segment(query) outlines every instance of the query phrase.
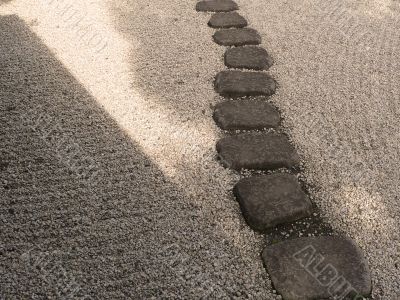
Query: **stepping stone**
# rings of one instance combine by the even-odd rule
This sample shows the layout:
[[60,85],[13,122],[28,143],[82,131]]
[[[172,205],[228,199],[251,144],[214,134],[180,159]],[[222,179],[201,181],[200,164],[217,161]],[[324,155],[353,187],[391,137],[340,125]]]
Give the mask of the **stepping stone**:
[[371,280],[370,273],[362,252],[354,242],[347,238],[328,236],[323,237],[314,237],[294,239],[269,246],[264,250],[262,256],[275,288],[282,297],[286,300],[296,300],[300,299],[304,300],[319,299],[347,299],[346,296],[352,299],[365,299],[361,296],[368,296],[371,291]]
[[217,104],[215,108],[213,116],[215,121],[220,128],[224,130],[249,130],[270,128],[277,127],[280,122],[280,115],[276,108],[267,102],[262,100],[247,100],[228,101]]
[[303,218],[308,217],[312,212],[312,204],[301,188],[297,180],[296,176],[289,174],[274,174],[270,175],[245,178],[239,181],[234,188],[234,193],[238,200],[244,217],[249,226],[253,229],[262,232],[270,228],[280,224],[287,223]]
[[236,97],[247,96],[251,96],[264,95],[268,96],[275,93],[276,86],[276,82],[271,76],[266,73],[262,72],[248,72],[233,70],[226,71],[222,71],[217,74],[215,81],[215,88],[218,93],[224,96]]
[[227,46],[234,46],[253,45],[257,45],[261,43],[261,38],[259,34],[256,30],[249,28],[241,28],[237,29],[223,29],[219,30],[214,33],[213,38],[216,43],[220,45]]
[[248,47],[237,47],[228,49],[225,53],[225,66],[232,68],[241,68],[259,70],[268,70],[273,63],[273,59],[269,55],[265,49],[260,47],[254,47],[250,46]]
[[285,135],[273,133],[259,134],[246,134],[248,133],[225,137],[219,140],[216,147],[221,161],[224,166],[238,171],[242,169],[267,170],[271,170],[281,168],[291,168],[297,166],[300,160],[298,154]]
[[213,12],[226,12],[236,10],[238,9],[238,5],[233,1],[231,0],[205,0],[198,2],[196,5],[196,10],[206,12],[206,11]]
[[245,18],[240,15],[236,12],[228,12],[226,13],[217,13],[213,15],[210,19],[208,23],[209,26],[215,28],[228,28],[232,27],[241,28],[247,26],[247,22]]

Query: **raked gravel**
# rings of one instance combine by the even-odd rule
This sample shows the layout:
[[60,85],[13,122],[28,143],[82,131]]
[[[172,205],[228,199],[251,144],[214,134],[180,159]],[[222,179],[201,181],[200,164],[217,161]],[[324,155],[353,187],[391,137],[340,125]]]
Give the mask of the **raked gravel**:
[[[17,14],[14,18],[0,19],[1,61],[0,75],[2,165],[1,169],[0,248],[0,295],[6,298],[54,298],[72,281],[94,299],[169,299],[231,298],[280,299],[274,294],[260,257],[265,241],[245,224],[231,189],[239,178],[232,172],[223,168],[216,158],[215,146],[220,133],[212,118],[212,105],[222,101],[213,90],[213,78],[223,67],[223,48],[211,41],[214,30],[206,26],[211,14],[195,12],[196,1],[165,0],[99,1],[36,1],[14,0],[0,6],[1,15]],[[62,145],[60,159],[54,147],[66,136],[79,146],[78,157],[91,157],[104,173],[99,182],[88,187],[76,177],[73,168],[76,157],[69,162]],[[35,132],[26,123],[26,116],[43,116],[46,121]],[[53,125],[60,125],[51,136],[53,142],[47,145],[42,138],[42,130]],[[87,38],[92,35],[107,42],[105,48],[97,47]],[[35,258],[49,263],[37,268],[30,262]]]
[[373,295],[375,299],[400,299],[400,171],[398,167],[400,162],[400,87],[398,83],[400,71],[400,53],[399,24],[400,2],[388,0],[351,1],[347,0],[334,1],[314,0],[291,1],[271,0],[267,1],[251,0],[238,0],[241,14],[247,18],[250,26],[257,29],[263,38],[263,45],[276,61],[270,71],[279,84],[277,92],[271,99],[282,110],[286,127],[305,162],[305,175],[315,202],[321,208],[325,221],[338,231],[352,237],[365,252],[373,278]]
[[[215,144],[220,133],[213,122],[211,105],[221,101],[213,90],[213,77],[223,69],[223,49],[212,41],[213,30],[206,25],[212,14],[195,12],[196,1],[81,1],[13,0],[0,2],[0,15],[15,14],[26,23],[32,35],[18,35],[25,27],[16,25],[0,31],[3,50],[8,50],[7,75],[1,76],[1,84],[9,87],[9,81],[17,83],[18,91],[2,97],[1,116],[7,126],[1,126],[3,140],[8,135],[7,147],[2,148],[1,180],[15,178],[15,182],[6,183],[8,190],[1,190],[1,256],[0,265],[1,295],[7,297],[55,296],[57,288],[39,270],[32,270],[20,256],[36,243],[40,247],[32,252],[35,257],[48,250],[53,263],[58,264],[95,298],[157,297],[180,298],[198,298],[211,289],[215,296],[250,297],[257,299],[276,299],[259,256],[265,242],[244,223],[230,191],[238,177],[215,162]],[[272,99],[282,111],[285,118],[284,124],[305,161],[305,172],[314,199],[331,225],[355,239],[365,252],[372,272],[375,298],[393,300],[399,295],[399,164],[399,57],[399,24],[395,18],[400,12],[398,1],[282,1],[238,0],[240,12],[263,37],[263,45],[275,60],[271,72],[280,85]],[[74,137],[84,153],[89,153],[109,172],[96,190],[82,187],[63,162],[56,158],[54,151],[20,123],[20,113],[40,105],[56,120],[64,119],[63,130]],[[85,31],[108,43],[99,53],[83,35]],[[21,62],[44,65],[43,70],[19,69]],[[18,38],[26,46],[11,49],[4,46]],[[18,85],[24,77],[28,79],[29,88]],[[48,68],[58,76],[44,76]],[[69,7],[70,17],[63,13],[63,7]],[[31,99],[23,93],[32,90]],[[93,122],[85,120],[92,113]],[[22,55],[15,58],[15,49]],[[12,99],[19,103],[14,109]]]

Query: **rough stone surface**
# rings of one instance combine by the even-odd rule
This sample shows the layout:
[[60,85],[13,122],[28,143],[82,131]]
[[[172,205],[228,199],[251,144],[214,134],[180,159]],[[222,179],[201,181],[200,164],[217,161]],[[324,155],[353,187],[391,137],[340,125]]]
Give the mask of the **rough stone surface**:
[[215,32],[213,36],[215,42],[220,45],[227,46],[234,46],[253,45],[257,45],[261,43],[261,38],[258,32],[251,28],[241,28],[237,29],[222,29]]
[[196,4],[196,10],[199,11],[222,12],[226,12],[236,10],[238,9],[238,6],[234,1],[230,0],[203,0],[205,1],[201,1]]
[[282,295],[285,300],[332,299],[334,295],[339,299],[343,299],[346,295],[352,299],[364,299],[360,296],[355,298],[357,294],[365,296],[369,295],[371,291],[371,281],[369,269],[361,251],[351,239],[329,236],[324,237],[314,237],[294,239],[269,246],[264,250],[262,256],[266,267],[276,290]]
[[284,167],[288,168],[295,167],[299,162],[299,156],[288,140],[286,136],[274,133],[269,133],[265,134],[242,134],[230,136],[219,140],[216,147],[223,165],[234,170],[248,169],[263,170],[271,170]]
[[308,198],[302,190],[295,175],[281,173],[269,175],[245,178],[238,182],[234,189],[234,193],[238,200],[244,217],[249,226],[253,229],[259,231],[264,231],[272,227],[280,224],[287,223],[309,216],[312,211],[312,205]]
[[265,49],[260,47],[249,46],[247,47],[237,47],[228,49],[225,53],[225,66],[232,68],[242,68],[258,70],[268,70],[273,63],[273,59],[269,55]]
[[232,27],[241,28],[247,26],[247,22],[245,18],[240,15],[236,12],[228,12],[226,13],[217,13],[213,15],[210,19],[208,23],[209,26],[215,28],[228,28]]
[[266,73],[262,72],[248,72],[233,70],[228,71],[222,71],[217,74],[215,81],[215,88],[218,93],[224,96],[236,97],[247,96],[251,96],[264,95],[268,96],[275,93],[276,86],[276,82],[271,76]]
[[280,115],[276,108],[267,102],[262,100],[253,100],[247,99],[245,100],[236,100],[223,102],[216,105],[213,116],[215,121],[220,128],[224,130],[246,130],[270,128],[277,127],[280,122]]

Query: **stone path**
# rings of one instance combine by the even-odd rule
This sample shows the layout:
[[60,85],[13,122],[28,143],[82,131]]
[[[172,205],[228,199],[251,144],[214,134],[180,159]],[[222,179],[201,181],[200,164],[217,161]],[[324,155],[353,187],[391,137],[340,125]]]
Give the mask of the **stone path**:
[[222,71],[217,74],[215,81],[215,88],[218,93],[222,95],[227,96],[235,97],[264,95],[268,96],[275,93],[276,85],[275,81],[267,74],[263,72],[245,72],[233,70],[228,71]]
[[295,175],[283,173],[270,174],[272,175],[250,177],[241,179],[234,188],[234,193],[239,202],[244,216],[249,226],[258,231],[264,231],[276,225],[290,221],[295,220],[309,216],[312,211],[312,206],[310,201],[306,195],[302,190]]
[[261,43],[261,38],[257,31],[253,29],[249,28],[240,28],[238,29],[234,28],[232,29],[223,29],[216,31],[213,37],[215,42],[220,45],[229,46],[257,45]]
[[230,27],[241,28],[247,26],[247,22],[245,18],[240,15],[236,12],[228,12],[226,13],[217,13],[213,15],[210,19],[208,23],[209,26],[215,28],[232,28]]
[[215,121],[220,128],[224,130],[260,130],[268,128],[274,128],[278,126],[280,122],[280,115],[276,108],[264,100],[260,99],[255,99],[251,100],[247,99],[248,100],[236,101],[226,101],[216,105],[213,116]]
[[[243,178],[236,185],[233,191],[238,201],[245,220],[254,230],[263,231],[278,225],[287,224],[312,215],[313,209],[311,203],[298,181],[296,175],[289,173],[300,163],[300,158],[286,136],[277,132],[250,132],[231,135],[221,139],[217,144],[217,151],[222,164],[226,167],[237,171],[250,170],[274,172],[273,174]],[[277,128],[279,124],[279,113],[263,98],[236,98],[254,96],[269,96],[275,93],[276,82],[266,71],[274,62],[265,49],[253,46],[261,44],[261,38],[257,31],[247,27],[247,21],[236,12],[231,12],[238,9],[236,2],[225,0],[206,0],[198,2],[196,7],[197,11],[222,12],[213,15],[208,24],[214,28],[224,28],[215,32],[213,39],[217,44],[232,47],[227,49],[225,55],[225,64],[228,68],[247,69],[253,71],[225,70],[217,74],[214,85],[216,92],[223,96],[236,99],[217,104],[214,114],[214,119],[219,127],[224,130],[261,130],[267,128]],[[347,296],[356,299],[363,299],[371,293],[371,279],[367,264],[360,249],[350,239],[337,236],[321,236],[286,240],[276,244],[267,246],[262,255],[267,270],[277,291],[285,299],[310,299],[329,298],[342,299]],[[276,169],[287,169],[283,173]]]
[[219,12],[223,12],[237,10],[238,6],[235,2],[231,0],[226,0],[212,1],[204,0],[206,1],[201,1],[197,3],[196,8],[197,11],[204,11]]
[[258,47],[248,46],[250,47],[243,47],[229,48],[225,53],[225,65],[230,68],[239,68],[258,70],[267,70],[273,63],[272,59],[264,48]]
[[264,171],[273,170],[281,168],[292,168],[298,166],[300,160],[294,148],[289,142],[289,141],[284,135],[272,133],[262,134],[245,133],[226,137],[222,139],[218,142],[216,147],[222,163],[229,168],[239,171],[242,169],[263,170]]
[[343,299],[347,294],[354,299],[362,299],[362,295],[366,295],[370,293],[371,289],[371,281],[367,264],[360,249],[350,240],[346,238],[332,237],[311,237],[294,239],[267,247],[263,252],[262,257],[276,288],[282,295],[286,299],[324,299],[331,298],[335,295],[339,299]]

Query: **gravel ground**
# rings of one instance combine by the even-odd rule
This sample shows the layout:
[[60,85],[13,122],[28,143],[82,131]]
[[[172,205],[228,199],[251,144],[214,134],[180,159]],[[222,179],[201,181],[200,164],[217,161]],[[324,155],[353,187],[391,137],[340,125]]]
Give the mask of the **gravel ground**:
[[213,30],[206,26],[210,14],[199,14],[194,10],[195,1],[91,1],[71,2],[51,1],[34,2],[14,0],[0,7],[2,15],[17,14],[0,19],[1,60],[0,75],[1,106],[1,201],[0,294],[7,299],[89,295],[93,298],[116,299],[203,298],[226,298],[280,299],[273,292],[260,257],[265,240],[246,226],[230,191],[239,177],[224,168],[215,160],[215,145],[219,135],[213,120],[211,105],[220,101],[213,90],[212,79],[223,67],[223,48],[214,44],[211,37]]
[[321,209],[325,220],[336,230],[354,238],[366,253],[372,273],[375,299],[399,299],[400,295],[400,207],[399,203],[400,187],[399,155],[400,135],[398,124],[400,113],[400,91],[398,82],[400,69],[400,55],[399,22],[400,2],[390,0],[346,1],[279,1],[239,0],[238,4],[252,27],[258,29],[263,38],[263,44],[276,61],[270,71],[280,85],[276,95],[271,98],[285,115],[284,123],[304,160],[305,175],[315,202]]
[[[65,294],[66,285],[76,282],[82,292],[97,298],[199,298],[212,292],[211,298],[225,297],[276,299],[259,256],[265,242],[245,225],[230,191],[238,177],[215,162],[215,144],[219,134],[213,121],[211,105],[221,101],[213,91],[212,80],[223,67],[223,48],[212,42],[212,30],[206,25],[210,15],[194,12],[195,1],[65,1],[38,1],[14,0],[0,2],[0,14],[17,14],[19,18],[1,19],[0,116],[2,121],[0,175],[2,190],[0,245],[0,295],[11,298]],[[399,67],[398,4],[394,1],[282,1],[238,0],[242,12],[263,37],[264,45],[276,62],[271,72],[280,85],[273,100],[285,115],[284,124],[305,160],[305,175],[314,199],[327,221],[338,231],[353,237],[365,251],[373,274],[375,298],[393,300],[399,295],[399,256],[398,159],[399,131],[395,130],[399,107],[399,89],[396,81]],[[76,165],[105,172],[87,185],[79,176]],[[42,125],[32,127],[31,116],[45,116]],[[48,143],[44,136],[50,124],[57,126]],[[78,155],[71,155],[65,144],[76,145]]]

